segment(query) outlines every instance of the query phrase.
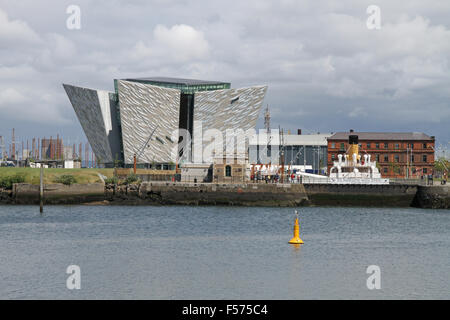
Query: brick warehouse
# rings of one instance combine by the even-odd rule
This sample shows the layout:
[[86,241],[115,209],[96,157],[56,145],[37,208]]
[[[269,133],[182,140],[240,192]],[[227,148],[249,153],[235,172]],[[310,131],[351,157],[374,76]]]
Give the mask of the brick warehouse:
[[406,133],[364,132],[355,132],[351,129],[350,132],[338,132],[328,138],[328,160],[327,171],[329,175],[334,160],[337,161],[338,155],[347,152],[349,145],[348,140],[350,135],[357,135],[359,139],[360,154],[370,154],[372,159],[377,161],[377,166],[383,178],[419,178],[433,173],[434,163],[434,157],[435,137],[416,132]]

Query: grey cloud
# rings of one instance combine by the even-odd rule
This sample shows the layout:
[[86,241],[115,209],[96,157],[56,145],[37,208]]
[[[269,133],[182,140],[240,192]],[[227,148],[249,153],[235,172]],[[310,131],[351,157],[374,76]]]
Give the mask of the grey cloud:
[[[6,97],[1,107],[0,125],[7,128],[24,123],[29,132],[65,130],[61,134],[76,136],[81,135],[81,129],[61,86],[61,82],[107,90],[113,90],[112,78],[160,75],[231,81],[234,87],[262,84],[269,85],[265,102],[271,105],[273,125],[294,129],[300,126],[310,130],[323,132],[347,129],[425,131],[443,141],[449,141],[450,99],[450,2],[412,0],[407,2],[377,1],[382,13],[382,30],[367,30],[366,25],[368,3],[354,0],[340,1],[233,1],[225,3],[218,1],[78,1],[82,14],[82,29],[71,31],[65,28],[66,8],[73,1],[27,1],[13,2],[0,0],[0,24],[15,32],[16,37],[0,32],[0,96]],[[24,112],[19,116],[5,112],[9,105]]]

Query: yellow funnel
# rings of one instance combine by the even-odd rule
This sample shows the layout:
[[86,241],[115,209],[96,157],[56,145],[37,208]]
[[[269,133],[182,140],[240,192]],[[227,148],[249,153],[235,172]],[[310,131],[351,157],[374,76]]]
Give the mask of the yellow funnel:
[[302,244],[304,243],[300,237],[299,234],[299,225],[298,218],[295,219],[294,230],[294,237],[288,242],[291,244]]

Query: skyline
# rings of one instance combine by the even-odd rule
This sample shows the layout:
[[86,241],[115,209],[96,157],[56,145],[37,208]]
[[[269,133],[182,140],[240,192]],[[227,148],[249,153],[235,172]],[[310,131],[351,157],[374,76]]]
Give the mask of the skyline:
[[[0,134],[6,139],[10,138],[12,127],[21,137],[46,136],[59,134],[73,143],[87,141],[62,86],[63,82],[113,91],[112,78],[167,76],[232,82],[232,88],[256,85],[269,85],[264,105],[270,107],[272,127],[311,132],[365,131],[422,132],[436,137],[437,145],[445,145],[448,151],[450,110],[448,103],[450,96],[450,23],[446,17],[450,4],[433,1],[433,5],[412,1],[406,5],[379,1],[375,4],[381,8],[381,30],[369,30],[366,26],[368,3],[353,1],[312,3],[297,1],[267,2],[248,1],[227,4],[184,1],[95,1],[77,1],[81,11],[81,30],[71,30],[66,27],[68,1],[55,2],[49,1],[12,3],[1,0],[0,5],[0,121]],[[264,115],[261,111],[256,128],[264,128]],[[123,21],[121,16],[134,17]]]

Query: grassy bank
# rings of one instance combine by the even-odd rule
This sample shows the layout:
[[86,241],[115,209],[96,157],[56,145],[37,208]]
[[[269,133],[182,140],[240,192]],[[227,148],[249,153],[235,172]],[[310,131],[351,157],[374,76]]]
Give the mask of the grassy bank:
[[[97,173],[101,174],[108,177],[112,177],[114,169],[63,169],[49,168],[44,170],[44,183],[48,184],[53,183],[57,180],[57,178],[63,175],[72,175],[76,178],[76,183],[84,184],[91,183],[101,182],[100,178],[99,178]],[[0,167],[0,179],[5,177],[18,175],[23,175],[26,184],[27,183],[39,185],[40,169],[38,168],[24,168],[4,167]]]
[[[109,178],[113,177],[114,173],[114,169],[111,168],[105,169],[96,168],[86,169],[87,168],[79,169],[46,168],[44,171],[44,183],[47,184],[56,183],[58,178],[64,175],[71,175],[75,177],[76,183],[81,184],[102,182],[98,176],[99,173]],[[0,167],[0,180],[5,177],[11,177],[17,175],[21,175],[25,178],[24,183],[28,183],[38,185],[40,176],[40,168],[32,168]],[[151,174],[155,175],[174,174],[176,171],[162,170],[138,169],[136,174]],[[121,169],[125,172],[132,173],[132,169]]]

